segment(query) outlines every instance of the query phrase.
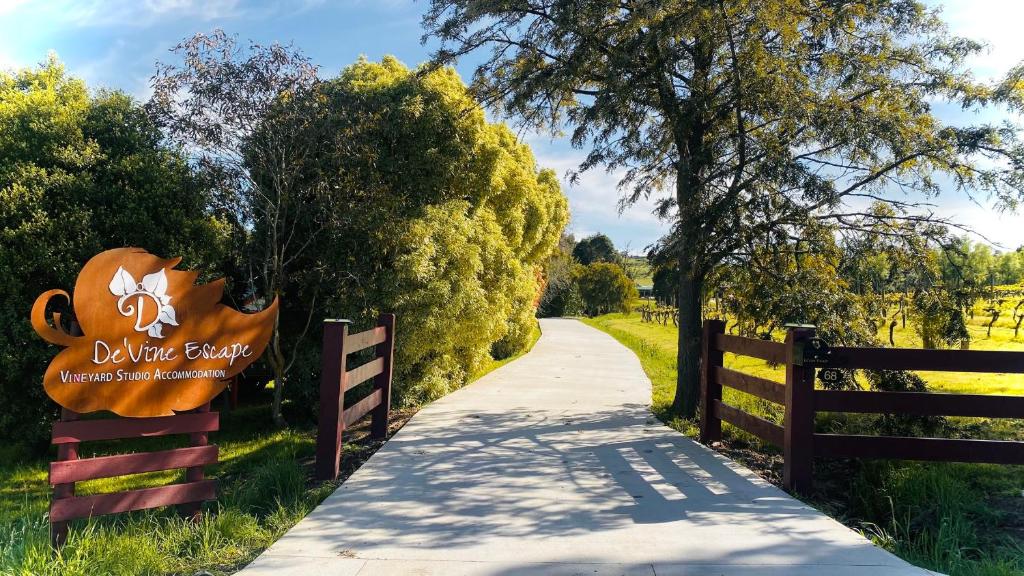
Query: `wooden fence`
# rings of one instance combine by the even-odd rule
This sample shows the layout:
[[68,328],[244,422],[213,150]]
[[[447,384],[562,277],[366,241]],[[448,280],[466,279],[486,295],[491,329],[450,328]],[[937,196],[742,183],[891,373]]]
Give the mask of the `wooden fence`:
[[[49,481],[54,490],[49,515],[51,542],[55,548],[61,546],[67,538],[68,520],[179,504],[179,511],[185,516],[196,517],[200,513],[202,501],[216,499],[216,481],[205,477],[203,466],[217,463],[219,447],[208,444],[208,433],[219,429],[219,415],[208,404],[194,411],[170,416],[146,418],[109,418],[79,421],[79,414],[63,408],[60,422],[53,424],[52,443],[58,446],[58,459],[50,464]],[[75,496],[75,482],[149,472],[169,470],[183,467],[186,472],[185,482],[164,486],[85,496]],[[81,442],[174,435],[189,434],[189,447],[161,451],[103,456],[81,459],[78,455]]]
[[[833,347],[818,353],[811,348],[821,346],[812,327],[790,328],[784,343],[726,335],[724,321],[710,320],[704,324],[701,381],[702,394],[701,437],[704,442],[720,441],[723,420],[783,450],[784,459],[783,486],[798,492],[808,492],[812,486],[813,457],[845,457],[1010,464],[1024,464],[1024,442],[984,440],[826,434],[814,432],[815,414],[820,412],[1008,418],[1024,418],[1024,397],[1010,396],[908,392],[815,390],[815,369],[910,370],[1024,374],[1024,352]],[[784,406],[783,427],[722,402],[723,386]],[[736,371],[723,366],[724,352],[761,359],[773,364],[785,366],[785,384]]]
[[[349,320],[328,320],[324,322],[321,371],[319,423],[316,454],[316,478],[322,481],[334,480],[338,477],[342,445],[343,430],[368,414],[372,414],[371,437],[384,438],[387,433],[389,415],[394,345],[395,314],[382,314],[375,328],[355,334],[349,334]],[[372,392],[345,408],[345,392],[373,378]],[[375,346],[374,358],[355,368],[348,369],[348,356]]]

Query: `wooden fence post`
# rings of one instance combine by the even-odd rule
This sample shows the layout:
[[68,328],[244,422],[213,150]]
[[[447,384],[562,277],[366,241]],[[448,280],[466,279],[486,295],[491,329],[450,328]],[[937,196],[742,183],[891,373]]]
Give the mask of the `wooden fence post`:
[[[50,534],[51,546],[55,549],[59,549],[66,542],[68,533],[68,522],[64,521],[50,522]],[[78,451],[79,443],[67,443],[58,445],[57,452],[57,461],[77,460],[79,458]],[[75,482],[54,485],[52,498],[54,501],[75,496]],[[78,413],[66,408],[62,408],[60,421],[65,422],[75,421],[79,419]]]
[[717,442],[721,440],[721,419],[715,412],[714,403],[722,400],[722,386],[716,382],[715,369],[723,364],[723,352],[715,349],[713,340],[716,334],[724,334],[725,322],[715,319],[705,321],[703,327],[701,358],[701,405],[700,440],[705,443]]
[[316,479],[320,481],[334,481],[338,476],[341,452],[341,442],[344,425],[341,416],[343,405],[345,388],[347,355],[345,349],[345,342],[349,329],[349,320],[325,320],[323,326],[319,416],[316,455]]
[[[68,521],[55,522],[50,521],[50,534],[51,546],[56,550],[63,546],[67,539],[68,533]],[[57,461],[79,460],[78,443],[58,444],[57,455]],[[52,500],[74,497],[75,493],[75,482],[54,485]],[[77,421],[80,415],[75,411],[61,407],[60,421]],[[75,336],[82,336],[83,332],[77,320],[72,320],[69,324],[69,333]]]
[[[179,505],[178,510],[182,516],[194,521],[200,519],[202,512],[202,502],[190,502],[190,503]],[[187,467],[185,481],[190,483],[200,481],[205,479],[204,467],[201,465],[196,466]],[[198,432],[189,434],[189,443],[190,447],[194,447],[207,446],[209,442],[209,432]],[[211,408],[211,403],[207,402],[206,404],[196,409],[195,413],[209,413]]]
[[815,336],[815,328],[811,326],[789,327],[786,339],[786,366],[784,458],[783,484],[786,489],[800,493],[809,493],[812,487],[814,414],[813,403],[815,368],[803,366],[803,347],[807,341]]
[[395,327],[395,313],[385,313],[380,315],[378,326],[384,327],[386,331],[385,340],[376,346],[376,356],[383,359],[383,365],[382,372],[375,377],[374,388],[381,391],[380,404],[372,411],[371,438],[382,439],[387,436],[390,407],[390,400],[393,369],[393,362]]

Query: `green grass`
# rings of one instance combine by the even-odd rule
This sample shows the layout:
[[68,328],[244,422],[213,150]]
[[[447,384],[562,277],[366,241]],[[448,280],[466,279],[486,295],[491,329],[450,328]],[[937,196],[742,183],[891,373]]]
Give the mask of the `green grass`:
[[832,497],[840,490],[846,490],[851,501],[846,503],[845,515],[876,543],[917,565],[955,576],[1018,576],[1024,573],[1024,541],[1021,537],[1022,519],[1020,468],[961,464],[943,464],[870,462],[858,464],[850,482],[833,482]]
[[[54,557],[49,547],[46,513],[51,492],[47,483],[46,460],[0,467],[0,574],[65,575],[111,575],[192,574],[203,569],[215,574],[228,574],[251,560],[330,493],[335,485],[309,483],[305,465],[314,455],[315,433],[312,429],[268,430],[269,408],[261,405],[240,408],[222,415],[221,432],[212,434],[211,441],[220,447],[220,463],[207,468],[208,475],[220,479],[219,502],[207,506],[202,522],[184,522],[172,510],[147,511],[74,522],[67,545]],[[180,470],[96,480],[77,484],[76,493],[82,495],[164,485],[184,479]],[[105,454],[169,448],[182,445],[173,439],[155,439],[86,444],[85,458],[94,451]],[[365,444],[345,443],[344,450],[349,453],[372,448]]]
[[[812,504],[863,533],[878,544],[919,566],[956,576],[1024,576],[1024,467],[1016,466],[870,461],[818,461],[815,468],[816,490],[808,499]],[[693,438],[698,433],[694,422],[671,415],[670,408],[675,391],[677,330],[673,327],[641,322],[639,315],[610,314],[582,321],[608,333],[636,353],[653,385],[652,409],[661,420]],[[1019,375],[990,375],[975,378],[945,373],[922,373],[933,388],[951,392],[1024,394],[1024,383]],[[727,424],[724,428],[725,450],[770,479],[777,480],[778,450]],[[940,435],[1024,440],[1024,421],[993,421],[978,419],[949,419],[941,425]],[[781,424],[782,408],[737,391],[725,389],[725,402]],[[726,366],[783,382],[782,368],[767,366],[764,362],[726,354]],[[818,427],[843,428],[864,433],[878,433],[874,417],[830,418],[819,418]],[[975,338],[972,349],[1024,350],[1024,344],[994,329],[991,339]],[[902,334],[902,342],[909,343],[912,335]]]
[[[50,459],[36,458],[13,464],[24,451],[9,447],[0,457],[0,576],[191,575],[204,570],[214,575],[229,575],[248,563],[300,520],[337,487],[336,483],[314,483],[310,477],[315,448],[315,429],[307,425],[279,431],[270,427],[269,405],[259,404],[222,413],[220,431],[211,435],[211,442],[220,447],[220,463],[206,468],[208,477],[219,479],[219,501],[207,505],[200,523],[181,520],[172,509],[136,512],[73,522],[68,542],[56,556],[50,549],[46,515],[51,494],[46,475]],[[157,486],[183,481],[181,470],[134,475],[77,483],[76,494],[83,495]],[[184,438],[155,438],[138,440],[84,444],[81,456],[166,449],[184,445]],[[380,445],[366,438],[368,419],[347,432],[343,446],[342,477],[346,476]],[[514,357],[486,363],[473,380],[526,353],[526,349]],[[541,337],[538,326],[529,339],[529,349]]]
[[[968,318],[967,325],[971,338],[971,349],[980,350],[1015,351],[1024,352],[1024,326],[1020,331],[1017,338],[1014,338],[1012,310],[1017,301],[1005,298],[1000,305],[1001,315],[988,335],[988,326],[991,316],[986,315],[984,310],[989,304],[983,301],[976,302],[974,306],[974,318]],[[923,372],[919,374],[925,378],[933,389],[941,391],[967,393],[1024,395],[1024,375],[1002,374],[983,374]],[[908,323],[907,329],[899,328],[894,332],[894,341],[898,347],[921,347],[921,341]],[[879,331],[879,341],[888,342],[887,329]]]
[[[683,420],[671,414],[670,409],[675,394],[677,366],[676,356],[678,331],[675,327],[641,321],[639,314],[624,314],[619,313],[590,318],[583,318],[583,322],[608,333],[637,354],[652,384],[652,409],[659,418],[676,428],[696,437],[696,429],[691,422]],[[776,422],[781,422],[782,411],[770,403],[727,388],[724,392],[724,401],[747,411],[759,414]],[[783,368],[769,366],[760,360],[725,354],[724,365],[734,369],[772,379],[782,380]],[[745,440],[757,444],[761,441],[747,434]],[[742,431],[736,430],[737,434],[743,435]]]

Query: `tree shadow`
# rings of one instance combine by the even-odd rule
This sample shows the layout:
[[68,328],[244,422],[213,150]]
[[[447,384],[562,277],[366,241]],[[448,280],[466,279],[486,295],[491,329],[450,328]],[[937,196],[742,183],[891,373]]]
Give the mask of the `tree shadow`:
[[[534,352],[489,374],[486,378],[425,408],[302,522],[269,549],[264,558],[336,561],[340,558],[366,564],[410,561],[432,564],[425,574],[468,574],[465,564],[448,571],[444,562],[484,563],[481,574],[562,574],[553,568],[575,563],[591,567],[580,573],[649,573],[656,564],[681,574],[672,566],[908,566],[850,530],[788,495],[734,462],[656,422],[647,404],[651,388],[636,357],[608,336],[573,320],[552,320],[543,325],[544,333]],[[409,571],[382,567],[373,574],[405,573]]]
[[[729,460],[663,426],[651,423],[645,406],[625,405],[621,413],[586,417],[570,414],[557,418],[523,409],[490,413],[433,408],[427,425],[418,426],[415,419],[355,474],[288,535],[288,544],[277,551],[310,550],[354,551],[361,557],[389,557],[386,551],[401,548],[430,552],[470,550],[486,540],[516,542],[582,538],[627,530],[630,526],[679,524],[679,534],[699,535],[706,528],[709,536],[737,535],[728,559],[701,554],[701,562],[746,563],[762,561],[825,564],[856,560],[858,554],[878,553],[877,562],[888,556],[851,532]],[[699,543],[681,545],[692,553]],[[758,545],[757,538],[769,541],[771,545]],[[744,535],[758,537],[745,543]]]

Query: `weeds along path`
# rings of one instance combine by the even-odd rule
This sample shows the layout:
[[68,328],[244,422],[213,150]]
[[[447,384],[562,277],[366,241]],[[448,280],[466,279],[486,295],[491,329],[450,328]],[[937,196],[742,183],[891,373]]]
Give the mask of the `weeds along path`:
[[756,477],[753,473],[655,421],[650,412],[651,385],[634,354],[606,334],[572,319],[542,319],[543,335],[531,352],[422,410],[326,501],[243,571],[244,576],[325,574],[362,576],[414,574],[507,576],[591,574],[608,575],[865,575],[878,576],[928,574],[867,542],[863,537]]

